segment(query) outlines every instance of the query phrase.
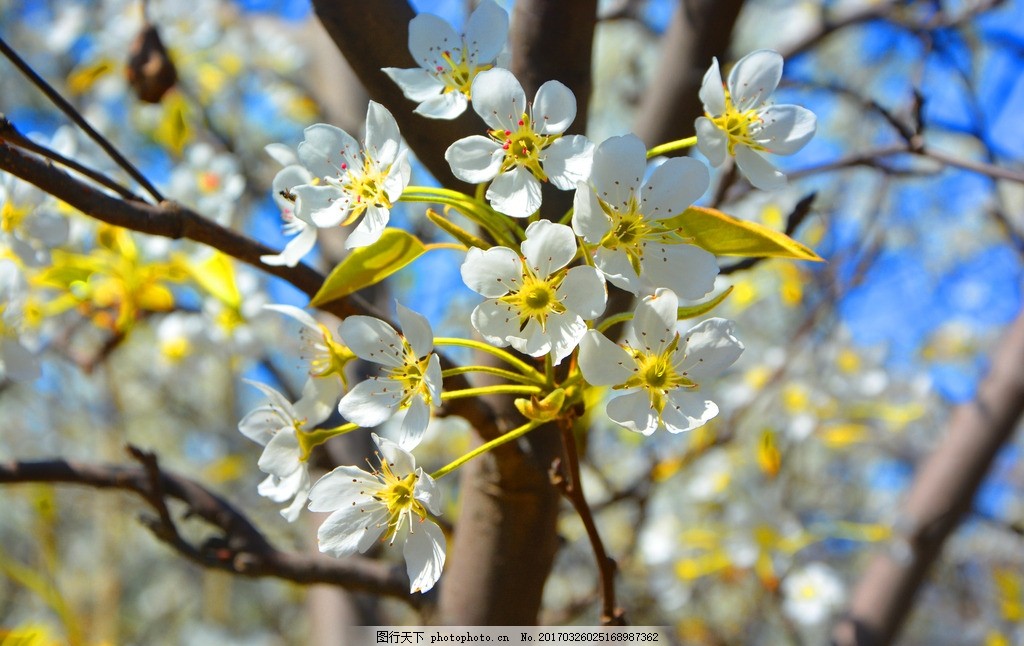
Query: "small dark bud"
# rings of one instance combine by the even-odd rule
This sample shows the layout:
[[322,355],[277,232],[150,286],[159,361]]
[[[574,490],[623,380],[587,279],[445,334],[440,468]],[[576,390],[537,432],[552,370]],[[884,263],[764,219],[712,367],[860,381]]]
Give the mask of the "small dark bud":
[[159,103],[164,94],[177,82],[176,70],[160,38],[155,26],[147,24],[135,39],[130,48],[126,71],[126,78],[140,100],[149,103]]

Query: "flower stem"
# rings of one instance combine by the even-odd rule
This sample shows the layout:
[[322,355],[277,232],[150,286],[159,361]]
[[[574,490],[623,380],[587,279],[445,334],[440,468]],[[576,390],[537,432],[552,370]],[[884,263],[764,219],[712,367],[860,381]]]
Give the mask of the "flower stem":
[[599,332],[603,332],[615,325],[632,319],[635,313],[631,312],[624,312],[609,317],[600,322],[595,328]]
[[697,142],[697,135],[683,139],[677,140],[656,146],[650,149],[647,153],[648,159],[674,151],[680,150],[694,146]]
[[491,366],[461,366],[442,371],[442,377],[446,378],[462,374],[473,372],[479,372],[494,375],[512,381],[524,384],[537,385],[541,385],[543,382],[533,375],[525,375],[515,372]]
[[474,449],[434,472],[431,476],[435,480],[440,478],[457,469],[470,460],[501,445],[516,439],[522,436],[541,425],[543,422],[535,421],[531,421]]
[[497,241],[507,244],[511,247],[517,246],[510,232],[508,223],[491,209],[469,196],[457,191],[441,188],[418,186],[409,186],[402,194],[399,201],[412,202],[429,202],[441,204],[454,208],[487,230]]
[[467,347],[490,354],[502,360],[516,368],[525,375],[536,378],[539,383],[543,383],[543,377],[538,371],[528,364],[505,351],[485,343],[468,339],[443,337],[439,337],[434,339],[435,346],[458,346]]
[[299,444],[301,453],[300,457],[302,461],[306,461],[309,457],[313,448],[322,444],[334,437],[339,436],[360,428],[356,423],[347,423],[336,427],[300,432],[296,433]]
[[533,395],[542,393],[544,390],[541,386],[529,385],[499,384],[497,385],[476,387],[459,390],[443,392],[441,396],[442,401],[448,401],[454,399],[459,399],[484,395],[505,394],[518,394]]

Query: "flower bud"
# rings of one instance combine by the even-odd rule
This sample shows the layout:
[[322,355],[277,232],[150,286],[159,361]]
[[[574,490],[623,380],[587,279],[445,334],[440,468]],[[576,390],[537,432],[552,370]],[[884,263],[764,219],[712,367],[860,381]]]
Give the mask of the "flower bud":
[[177,81],[176,70],[160,38],[155,26],[147,24],[138,35],[130,48],[126,71],[126,77],[139,100],[150,103],[159,103],[162,97]]

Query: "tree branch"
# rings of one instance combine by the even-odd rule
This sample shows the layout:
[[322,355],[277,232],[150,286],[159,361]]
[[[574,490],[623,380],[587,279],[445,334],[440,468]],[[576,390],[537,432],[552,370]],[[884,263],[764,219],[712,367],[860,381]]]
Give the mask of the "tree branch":
[[[247,517],[225,500],[193,480],[161,470],[154,456],[131,446],[129,450],[143,465],[91,464],[65,460],[0,462],[0,484],[32,483],[60,483],[81,485],[98,489],[119,489],[137,494],[158,513],[158,518],[144,521],[159,539],[190,560],[204,567],[247,577],[275,577],[302,584],[323,583],[390,596],[417,606],[421,598],[409,596],[409,585],[403,568],[358,557],[339,560],[320,555],[281,552],[272,546]],[[221,535],[207,540],[201,546],[188,543],[178,533],[166,504],[167,497],[185,503],[187,516],[199,517],[221,531]]]
[[840,646],[884,645],[895,639],[932,564],[940,555],[943,544],[969,509],[974,496],[1000,448],[1011,438],[1024,409],[1024,316],[1022,310],[993,354],[991,370],[980,386],[974,401],[956,407],[949,422],[946,438],[920,469],[903,506],[898,527],[899,542],[887,552],[876,555],[853,592],[846,617],[838,623],[833,632],[834,643]]

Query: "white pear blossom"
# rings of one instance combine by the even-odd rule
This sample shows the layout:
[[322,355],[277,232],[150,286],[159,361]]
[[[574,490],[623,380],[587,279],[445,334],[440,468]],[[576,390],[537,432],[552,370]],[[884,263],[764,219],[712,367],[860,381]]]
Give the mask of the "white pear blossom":
[[279,312],[299,322],[304,328],[299,332],[303,342],[302,356],[309,366],[308,373],[310,378],[327,380],[335,385],[339,398],[343,386],[347,386],[346,365],[357,357],[350,349],[336,340],[328,327],[303,310],[294,306],[279,304],[266,304],[263,309]]
[[471,315],[471,323],[489,343],[501,347],[510,345],[518,351],[536,357],[552,353],[556,365],[573,351],[587,330],[585,319],[592,319],[604,311],[607,295],[604,279],[596,269],[585,265],[562,271],[577,254],[576,239],[568,226],[540,219],[526,229],[526,239],[521,246],[523,256],[508,248],[499,246],[485,250],[471,248],[461,268],[462,277],[467,286],[488,299],[476,307]]
[[815,562],[793,570],[786,576],[781,585],[783,598],[782,610],[789,618],[801,625],[812,626],[820,624],[826,620],[841,607],[845,600],[845,591],[841,580],[834,570],[822,563]]
[[594,155],[592,172],[588,183],[579,182],[574,200],[573,229],[587,244],[597,246],[593,252],[595,264],[612,283],[635,294],[643,287],[667,287],[683,298],[699,298],[712,290],[718,267],[715,256],[699,247],[687,244],[661,225],[661,221],[682,212],[705,192],[709,184],[709,172],[704,164],[691,158],[671,158],[655,169],[646,181],[642,180],[646,167],[646,149],[642,141],[634,135],[609,138],[598,146]]
[[409,183],[411,171],[407,150],[402,143],[397,123],[391,113],[381,104],[371,101],[367,110],[364,145],[361,149],[356,140],[343,130],[327,124],[316,124],[305,129],[305,138],[298,148],[299,162],[313,175],[315,182],[293,188],[291,192],[296,198],[295,216],[322,228],[348,225],[361,218],[360,222],[347,238],[345,246],[350,249],[369,245],[378,240],[388,223],[391,209]]
[[273,198],[280,210],[285,235],[294,235],[279,255],[262,255],[260,259],[265,265],[293,267],[311,251],[316,242],[318,229],[314,224],[296,217],[296,205],[297,197],[290,191],[297,186],[313,183],[314,176],[305,168],[298,164],[298,157],[287,147],[280,144],[269,144],[264,150],[284,166],[275,176],[272,184]]
[[593,144],[581,135],[562,136],[576,116],[576,100],[571,90],[560,82],[548,81],[539,88],[532,106],[528,106],[521,84],[508,70],[497,68],[478,74],[472,85],[473,107],[489,127],[488,136],[475,135],[461,139],[450,146],[445,154],[454,175],[464,181],[474,184],[492,182],[485,194],[493,209],[513,217],[528,217],[541,207],[541,181],[549,182],[561,190],[571,190],[590,173]]
[[618,345],[596,330],[589,330],[580,343],[580,367],[585,379],[594,386],[610,386],[621,392],[608,402],[607,413],[612,421],[630,430],[649,435],[662,426],[672,433],[688,431],[701,426],[718,414],[719,409],[700,389],[735,361],[744,347],[733,335],[733,322],[719,318],[710,319],[692,328],[682,338],[676,330],[678,298],[671,290],[658,289],[654,295],[644,298],[636,307],[632,327],[624,346]]
[[403,335],[396,332],[390,325],[379,319],[367,316],[350,316],[343,321],[339,329],[339,337],[359,358],[383,366],[381,374],[355,385],[341,400],[338,407],[340,412],[346,419],[363,427],[376,427],[389,419],[397,410],[408,409],[401,428],[400,443],[404,449],[410,450],[419,444],[430,420],[431,407],[441,405],[442,378],[439,357],[433,351],[433,333],[426,318],[398,303],[397,312]]
[[269,476],[257,487],[259,494],[279,503],[293,502],[280,512],[290,523],[295,521],[306,502],[310,486],[310,480],[307,463],[302,459],[302,451],[297,433],[309,431],[327,418],[333,409],[334,401],[326,401],[322,393],[317,390],[318,382],[310,379],[299,401],[292,405],[284,395],[267,385],[255,382],[246,381],[265,394],[269,401],[248,413],[239,423],[239,431],[248,438],[265,447],[257,466]]
[[483,0],[468,18],[463,33],[457,34],[451,25],[436,15],[425,13],[418,14],[409,24],[409,50],[420,68],[404,69],[388,67],[382,70],[400,87],[407,98],[420,103],[414,111],[426,117],[441,119],[454,119],[464,112],[471,97],[471,86],[477,74],[492,68],[506,44],[509,27],[509,15],[492,0]]
[[714,166],[721,166],[728,155],[735,156],[737,165],[755,187],[771,191],[786,184],[785,175],[761,155],[765,152],[782,155],[790,155],[800,150],[815,135],[816,117],[811,111],[797,105],[770,105],[767,101],[778,85],[782,75],[783,57],[772,50],[757,50],[741,58],[730,72],[727,87],[723,85],[718,63],[716,58],[704,77],[700,93],[706,116],[697,118],[695,126],[698,137],[698,147]]
[[50,249],[67,241],[69,230],[68,219],[57,212],[55,201],[35,187],[18,179],[14,175],[4,174],[0,176],[0,243],[10,248],[27,267],[42,267],[50,264]]
[[440,577],[445,561],[446,542],[440,527],[427,516],[440,514],[439,497],[434,480],[415,464],[415,457],[395,443],[373,434],[373,438],[379,449],[380,468],[369,473],[353,466],[338,467],[321,478],[310,491],[310,510],[318,512],[332,512],[318,530],[319,551],[339,557],[367,551],[378,539],[391,545],[402,541],[411,592],[425,592],[431,589]]
[[7,379],[18,382],[24,382],[36,379],[40,374],[40,366],[37,358],[21,341],[21,331],[24,321],[24,311],[27,288],[26,282],[17,263],[7,259],[0,259],[0,380]]

